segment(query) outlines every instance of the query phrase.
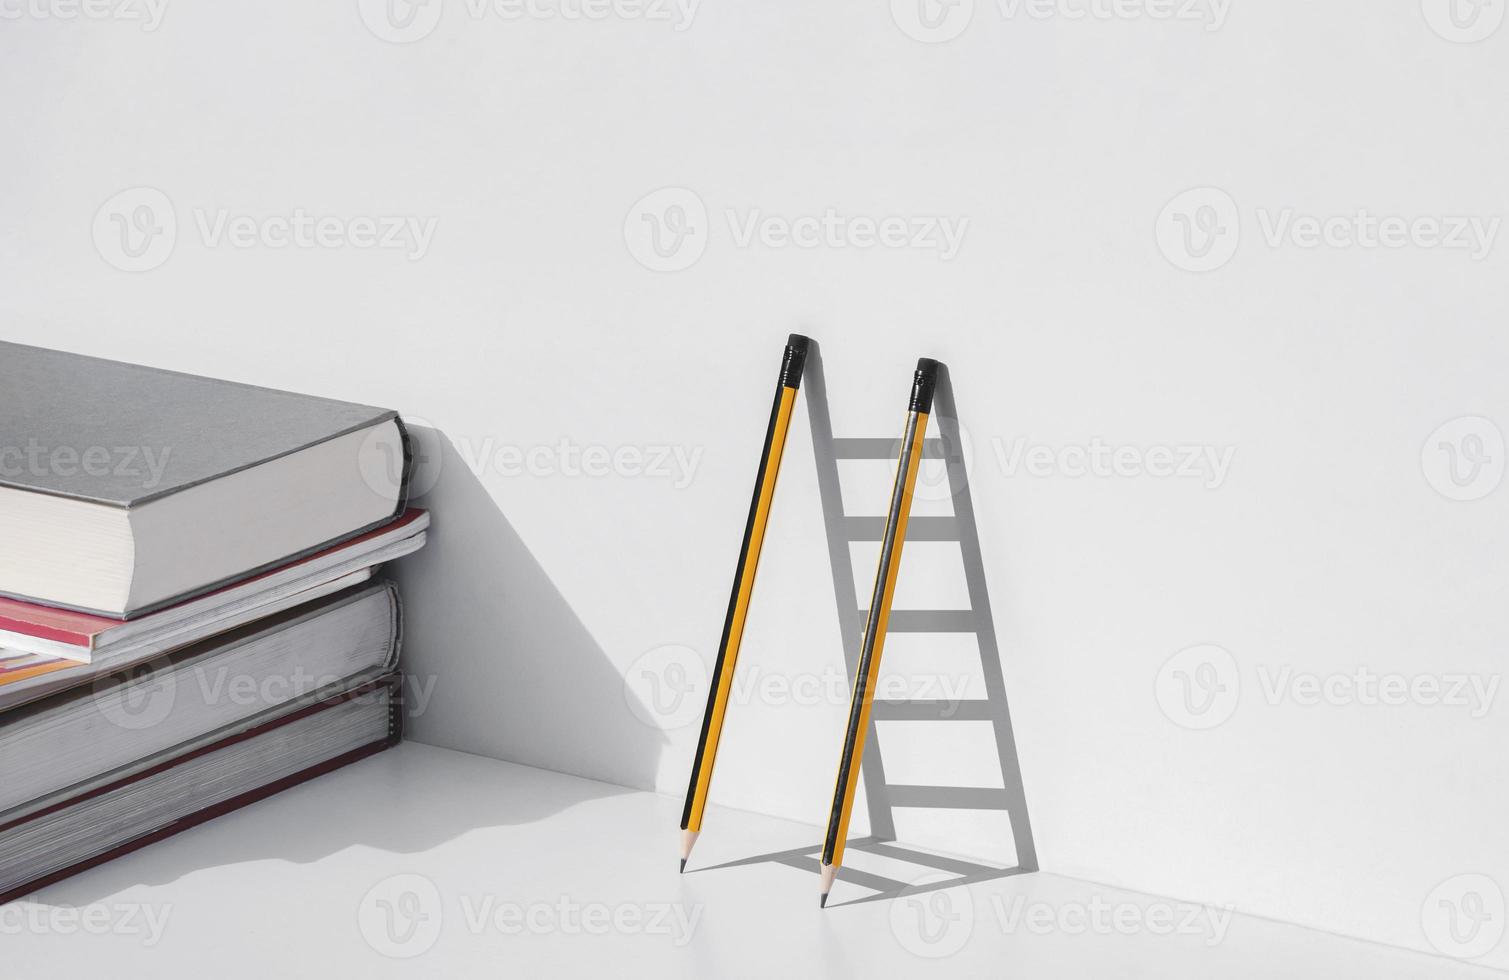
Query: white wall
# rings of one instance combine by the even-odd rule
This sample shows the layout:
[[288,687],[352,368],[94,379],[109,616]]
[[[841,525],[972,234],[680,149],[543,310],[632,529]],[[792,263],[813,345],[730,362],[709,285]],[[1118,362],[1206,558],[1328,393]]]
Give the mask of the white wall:
[[[0,35],[5,192],[0,195],[0,309],[7,338],[394,406],[443,433],[434,547],[401,572],[410,606],[409,668],[439,678],[434,703],[413,729],[422,740],[680,794],[697,728],[643,724],[622,679],[646,652],[681,644],[712,661],[780,343],[792,328],[821,338],[838,435],[897,435],[912,363],[922,353],[948,361],[975,450],[974,495],[1033,821],[1044,868],[1421,949],[1452,947],[1436,885],[1481,892],[1504,922],[1479,874],[1509,887],[1502,697],[1483,718],[1453,705],[1307,705],[1264,697],[1269,673],[1498,676],[1509,637],[1503,605],[1509,489],[1462,503],[1435,491],[1446,440],[1488,435],[1478,491],[1502,474],[1502,448],[1482,426],[1426,439],[1448,419],[1480,415],[1509,426],[1508,242],[1477,259],[1459,249],[1270,245],[1263,221],[1283,214],[1501,217],[1509,207],[1502,94],[1509,77],[1509,26],[1473,45],[1443,39],[1415,3],[1234,3],[1221,26],[1129,19],[1009,18],[982,0],[958,38],[927,44],[906,35],[882,2],[704,4],[686,31],[650,20],[474,17],[451,0],[430,36],[386,44],[365,27],[356,3],[169,3],[159,26],[24,14]],[[748,663],[783,678],[842,665],[804,405],[794,430],[745,650]],[[825,812],[845,704],[821,698],[812,706],[753,702],[731,716],[716,800],[817,823]],[[906,248],[737,246],[725,209],[768,214],[968,218],[957,256]],[[1196,445],[1235,452],[1219,488],[1186,478],[1008,475],[996,457],[1021,439],[1051,447]],[[218,214],[287,218],[299,207],[319,216],[436,219],[422,259],[384,248],[236,246],[206,237]],[[467,455],[560,444],[676,448],[699,455],[693,478],[474,474]],[[667,185],[694,191],[709,213],[687,245],[706,252],[682,272],[649,272],[625,244],[641,197]],[[1208,732],[1180,727],[1176,652],[1200,643],[1230,651],[1235,714]],[[161,199],[113,195],[140,186],[163,191],[177,219],[176,247],[156,269],[128,274],[110,214]],[[1180,226],[1162,210],[1180,191],[1212,185],[1231,195],[1195,198],[1187,214],[1241,232],[1232,261],[1203,275],[1176,268]],[[849,477],[855,500],[883,501],[885,472]],[[909,583],[934,580],[918,550],[904,569]],[[958,850],[985,851],[1000,841],[961,837]],[[1484,960],[1509,967],[1508,941]]]

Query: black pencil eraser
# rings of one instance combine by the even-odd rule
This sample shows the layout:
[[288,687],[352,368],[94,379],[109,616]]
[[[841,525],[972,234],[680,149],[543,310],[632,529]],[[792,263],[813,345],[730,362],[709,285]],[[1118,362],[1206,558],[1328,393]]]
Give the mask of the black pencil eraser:
[[810,343],[809,338],[799,334],[791,334],[788,340],[782,367],[781,382],[783,386],[795,389],[799,388]]
[[920,358],[915,372],[911,406],[911,410],[925,414],[931,413],[940,363],[932,358]]

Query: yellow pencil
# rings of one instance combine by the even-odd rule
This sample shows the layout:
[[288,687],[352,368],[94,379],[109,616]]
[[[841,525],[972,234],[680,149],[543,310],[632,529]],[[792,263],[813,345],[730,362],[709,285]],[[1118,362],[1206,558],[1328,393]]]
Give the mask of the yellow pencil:
[[872,705],[913,495],[921,459],[925,433],[935,391],[939,362],[924,357],[917,364],[895,482],[881,545],[880,560],[864,634],[822,857],[820,880],[820,907],[824,907],[842,861],[869,723]]
[[700,832],[744,627],[783,452],[810,340],[802,335],[791,334],[787,342],[733,584],[731,594],[681,823],[680,869],[684,872],[688,858]]

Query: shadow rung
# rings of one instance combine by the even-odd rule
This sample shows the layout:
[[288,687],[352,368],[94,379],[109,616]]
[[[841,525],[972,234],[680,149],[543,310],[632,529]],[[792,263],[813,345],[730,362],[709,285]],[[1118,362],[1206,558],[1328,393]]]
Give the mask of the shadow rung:
[[1009,799],[1006,790],[999,788],[984,788],[906,785],[888,784],[886,788],[892,807],[988,810],[1010,810]]
[[[906,883],[854,868],[846,865],[840,872],[840,876],[846,881],[874,891],[890,894],[899,892],[907,887]],[[820,859],[816,857],[782,857],[774,859],[779,863],[799,870],[817,872],[821,869]]]
[[975,876],[1010,869],[1003,869],[952,856],[936,854],[912,848],[893,842],[868,842],[861,844],[851,842],[848,848],[861,850],[881,856],[963,876]]
[[[885,438],[833,438],[834,459],[896,459],[900,454],[900,440]],[[943,440],[935,438],[924,438],[922,451],[923,458],[941,459],[946,458]]]
[[940,700],[885,701],[875,700],[872,706],[872,718],[877,721],[994,721],[991,701],[980,699],[958,701]]
[[[933,541],[958,542],[962,540],[959,522],[952,516],[937,516],[927,515],[909,517],[905,541]],[[844,535],[850,542],[880,542],[883,538],[886,519],[882,516],[848,516],[843,519]]]
[[[888,624],[888,632],[915,633],[939,632],[950,633],[979,632],[980,628],[974,610],[892,610]],[[868,610],[859,610],[860,623],[868,622]]]

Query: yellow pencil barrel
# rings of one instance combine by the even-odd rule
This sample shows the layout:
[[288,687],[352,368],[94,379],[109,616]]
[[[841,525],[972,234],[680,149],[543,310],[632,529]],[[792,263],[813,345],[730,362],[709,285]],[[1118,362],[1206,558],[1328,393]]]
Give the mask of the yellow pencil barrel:
[[882,539],[881,554],[864,634],[822,856],[823,866],[841,865],[868,731],[872,706],[899,568],[939,366],[937,362],[926,358],[919,360],[898,461],[897,473]]
[[786,347],[741,548],[694,762],[681,823],[683,831],[700,831],[709,791],[747,614],[784,449],[810,341],[801,335],[791,334]]

